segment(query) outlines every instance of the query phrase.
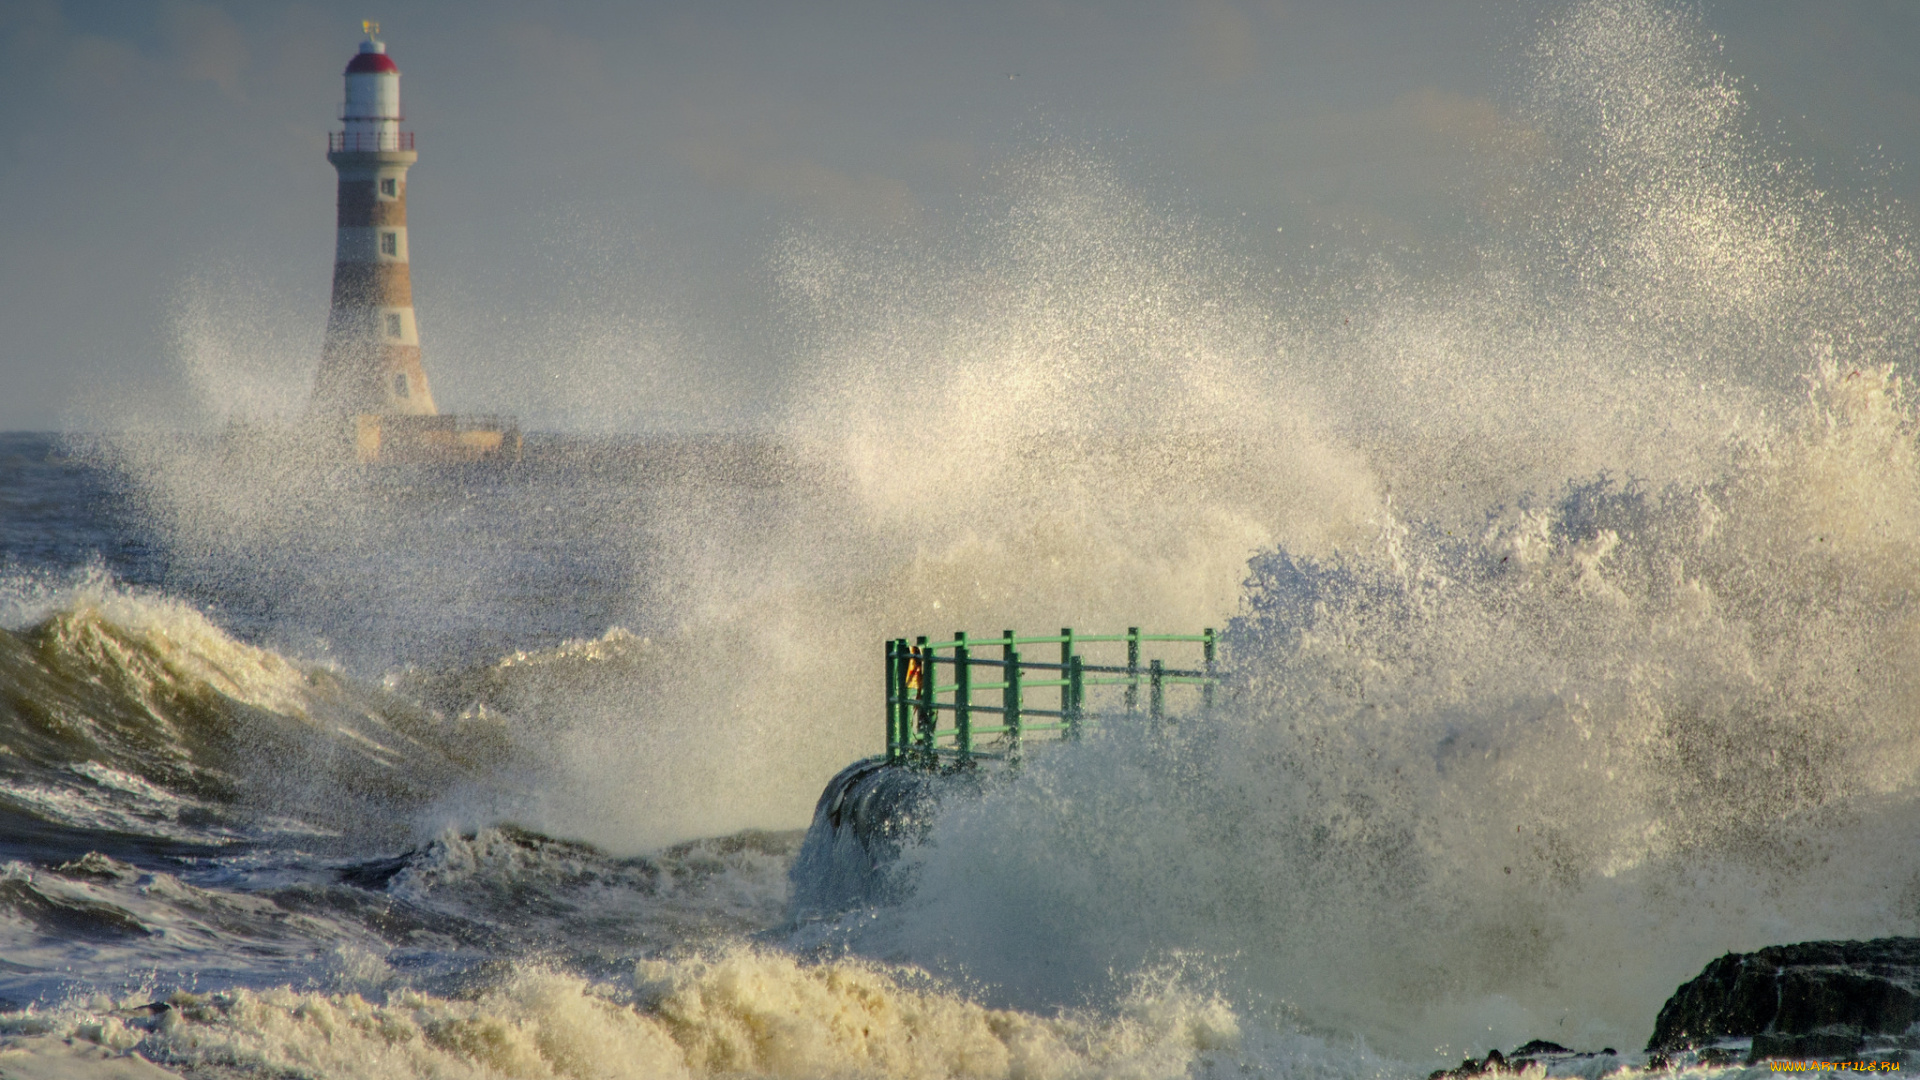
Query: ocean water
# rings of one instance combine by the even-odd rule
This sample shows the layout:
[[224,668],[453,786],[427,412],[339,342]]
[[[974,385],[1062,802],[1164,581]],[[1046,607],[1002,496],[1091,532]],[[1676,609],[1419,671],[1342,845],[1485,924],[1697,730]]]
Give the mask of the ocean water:
[[[1006,169],[995,204],[910,246],[796,230],[772,256],[806,373],[762,430],[716,437],[536,438],[520,468],[354,470],[243,428],[219,435],[0,435],[0,1066],[33,1075],[253,1077],[1407,1077],[1536,1037],[1606,1054],[1557,1067],[1584,1076],[1634,1069],[1666,995],[1727,949],[1920,931],[1920,410],[1909,383],[1920,342],[1914,223],[1901,206],[1823,189],[1813,168],[1756,130],[1695,17],[1650,3],[1582,2],[1539,24],[1467,222],[1470,255],[1439,270],[1356,241],[1309,275],[1266,273],[1224,237],[1145,200],[1089,155],[1051,153]],[[887,897],[828,916],[791,917],[792,871],[823,782],[880,745],[881,642],[903,634],[1221,626],[1229,681],[1213,714],[1153,726],[1121,716],[940,808],[899,858]]]

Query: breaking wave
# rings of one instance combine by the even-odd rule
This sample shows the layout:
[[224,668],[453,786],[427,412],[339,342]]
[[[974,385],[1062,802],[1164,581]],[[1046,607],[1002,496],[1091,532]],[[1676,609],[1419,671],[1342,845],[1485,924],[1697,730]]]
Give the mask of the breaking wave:
[[407,836],[409,812],[425,806],[461,778],[482,775],[497,764],[501,739],[474,724],[444,720],[391,694],[235,639],[185,602],[122,587],[95,575],[77,586],[48,594],[26,625],[0,630],[0,739],[8,748],[4,801],[13,811],[60,826],[221,842],[238,839],[254,820],[304,822],[307,829],[353,830],[378,844]]
[[175,995],[157,1015],[145,1002],[101,1002],[6,1017],[0,1028],[43,1056],[86,1059],[96,1049],[128,1051],[172,1067],[225,1067],[317,1077],[697,1077],[706,1076],[1079,1077],[1088,1076],[1179,1077],[1211,1053],[1235,1049],[1239,1024],[1221,1001],[1167,978],[1143,977],[1115,1014],[1068,1012],[1049,1018],[984,1008],[912,971],[852,960],[807,965],[781,953],[741,947],[694,959],[643,962],[621,979],[592,982],[536,966],[522,966],[482,992],[460,999],[403,990],[376,1004],[355,993],[304,993],[289,989]]

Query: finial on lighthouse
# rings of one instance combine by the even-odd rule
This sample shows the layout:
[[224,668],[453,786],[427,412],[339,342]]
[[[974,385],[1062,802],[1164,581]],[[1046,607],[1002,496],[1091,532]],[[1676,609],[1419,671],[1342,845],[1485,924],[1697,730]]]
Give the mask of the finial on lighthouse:
[[359,45],[359,54],[384,54],[386,50],[385,42],[379,40],[380,28],[380,23],[372,20],[362,20],[362,28],[367,38]]

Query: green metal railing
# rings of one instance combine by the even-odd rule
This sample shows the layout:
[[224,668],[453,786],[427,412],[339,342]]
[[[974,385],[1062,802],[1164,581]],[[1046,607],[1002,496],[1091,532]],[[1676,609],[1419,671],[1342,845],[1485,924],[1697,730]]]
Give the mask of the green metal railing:
[[[1200,634],[1144,634],[1135,626],[1122,635],[1079,635],[1065,627],[1057,636],[1019,637],[1009,629],[996,638],[974,639],[959,631],[948,641],[894,639],[886,643],[886,760],[921,768],[968,765],[977,757],[1019,759],[1025,738],[1036,734],[1074,740],[1095,715],[1086,702],[1089,688],[1117,688],[1126,713],[1138,712],[1141,687],[1147,690],[1149,716],[1164,719],[1169,687],[1197,687],[1202,710],[1212,709],[1217,684],[1215,631],[1210,627]],[[1203,665],[1196,669],[1167,667],[1160,657],[1142,662],[1142,645],[1200,644]],[[1124,643],[1124,663],[1092,664],[1080,651],[1083,646],[1112,646]],[[1058,646],[1058,663],[1022,658],[1020,648],[1028,645]],[[1037,707],[1026,700],[1030,691],[1058,690],[1058,708]],[[998,656],[974,655],[977,648],[997,649]],[[984,725],[975,722],[978,713],[996,722]],[[997,699],[979,700],[980,693],[997,693]],[[939,726],[949,716],[953,726]]]

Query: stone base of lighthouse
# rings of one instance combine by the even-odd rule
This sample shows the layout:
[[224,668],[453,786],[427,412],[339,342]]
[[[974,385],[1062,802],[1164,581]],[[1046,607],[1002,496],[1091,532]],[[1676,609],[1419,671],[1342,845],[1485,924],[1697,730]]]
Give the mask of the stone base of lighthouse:
[[366,413],[353,417],[352,444],[355,461],[366,464],[510,463],[520,461],[524,439],[512,417],[446,414],[424,415]]

